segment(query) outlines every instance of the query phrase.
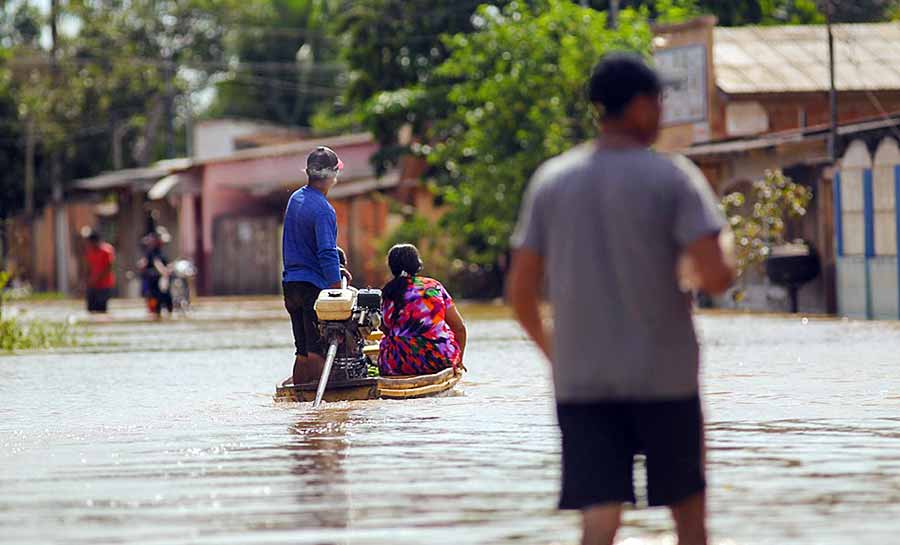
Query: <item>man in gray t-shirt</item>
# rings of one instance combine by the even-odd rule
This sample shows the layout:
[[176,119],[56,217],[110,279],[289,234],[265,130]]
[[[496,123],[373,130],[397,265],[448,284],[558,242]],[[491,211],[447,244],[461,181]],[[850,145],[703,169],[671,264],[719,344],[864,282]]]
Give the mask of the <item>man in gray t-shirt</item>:
[[[529,185],[512,243],[516,251],[509,280],[509,295],[519,320],[552,363],[563,449],[562,509],[580,509],[584,516],[584,543],[611,543],[617,529],[622,502],[634,502],[631,470],[634,455],[640,452],[647,455],[649,502],[670,507],[675,517],[681,545],[706,542],[702,423],[698,390],[699,350],[692,323],[690,297],[681,290],[677,271],[679,259],[691,259],[698,287],[711,294],[726,290],[735,272],[719,245],[719,236],[726,224],[707,181],[695,171],[690,176],[671,160],[648,149],[659,132],[661,86],[658,77],[639,57],[613,54],[596,66],[590,81],[590,97],[604,115],[602,136],[541,165]],[[537,294],[546,293],[553,310],[552,338],[539,318]]]

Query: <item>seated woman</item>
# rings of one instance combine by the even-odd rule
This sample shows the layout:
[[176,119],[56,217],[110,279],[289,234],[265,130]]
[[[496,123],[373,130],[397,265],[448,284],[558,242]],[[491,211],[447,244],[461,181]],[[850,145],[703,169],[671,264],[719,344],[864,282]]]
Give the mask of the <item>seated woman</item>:
[[400,244],[391,248],[388,257],[388,265],[394,277],[383,289],[383,319],[382,330],[385,334],[380,346],[379,367],[381,376],[432,374],[451,367],[455,369],[462,364],[467,335],[466,326],[450,295],[438,281],[418,274],[423,266],[417,248],[410,244]]

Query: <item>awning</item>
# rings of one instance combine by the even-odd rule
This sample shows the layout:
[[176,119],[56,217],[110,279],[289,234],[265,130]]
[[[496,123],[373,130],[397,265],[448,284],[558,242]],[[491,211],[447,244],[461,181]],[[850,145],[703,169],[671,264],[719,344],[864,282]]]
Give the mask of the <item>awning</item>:
[[174,195],[193,194],[197,194],[201,191],[199,181],[196,176],[188,173],[180,172],[179,173],[171,174],[160,179],[149,189],[147,196],[149,200],[157,200],[162,199],[171,193]]
[[[690,147],[675,151],[691,158],[727,154],[742,153],[758,149],[770,148],[785,145],[819,141],[823,142],[827,140],[829,130],[827,126],[820,125],[812,127],[781,133],[776,133],[757,137],[696,144]],[[882,116],[877,119],[843,124],[838,127],[838,136],[849,136],[868,131],[900,127],[900,113],[895,112],[887,116]]]
[[73,184],[74,188],[87,191],[102,191],[129,187],[137,190],[143,185],[151,184],[160,178],[167,175],[170,171],[166,168],[155,167],[126,169],[103,173],[94,177],[75,180]]

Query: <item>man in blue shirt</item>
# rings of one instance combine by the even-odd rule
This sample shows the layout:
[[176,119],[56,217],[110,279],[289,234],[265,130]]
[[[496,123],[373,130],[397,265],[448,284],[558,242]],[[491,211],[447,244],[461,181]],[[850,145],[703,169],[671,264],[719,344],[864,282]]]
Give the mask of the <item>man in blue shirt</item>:
[[343,164],[334,151],[321,145],[308,156],[306,172],[309,183],[292,194],[286,209],[283,234],[283,287],[285,306],[291,318],[296,351],[293,372],[293,383],[298,384],[318,379],[324,366],[324,352],[321,345],[314,305],[321,290],[341,285],[341,272],[337,242],[337,224],[335,210],[326,198],[329,191],[336,183]]

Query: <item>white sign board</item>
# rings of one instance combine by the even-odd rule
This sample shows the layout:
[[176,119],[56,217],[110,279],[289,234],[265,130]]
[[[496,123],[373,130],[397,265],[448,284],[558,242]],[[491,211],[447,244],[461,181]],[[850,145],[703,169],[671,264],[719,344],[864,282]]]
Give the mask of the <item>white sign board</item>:
[[669,126],[701,122],[707,120],[707,54],[706,47],[699,44],[656,51],[654,55],[656,67],[667,82],[663,95],[663,126]]

